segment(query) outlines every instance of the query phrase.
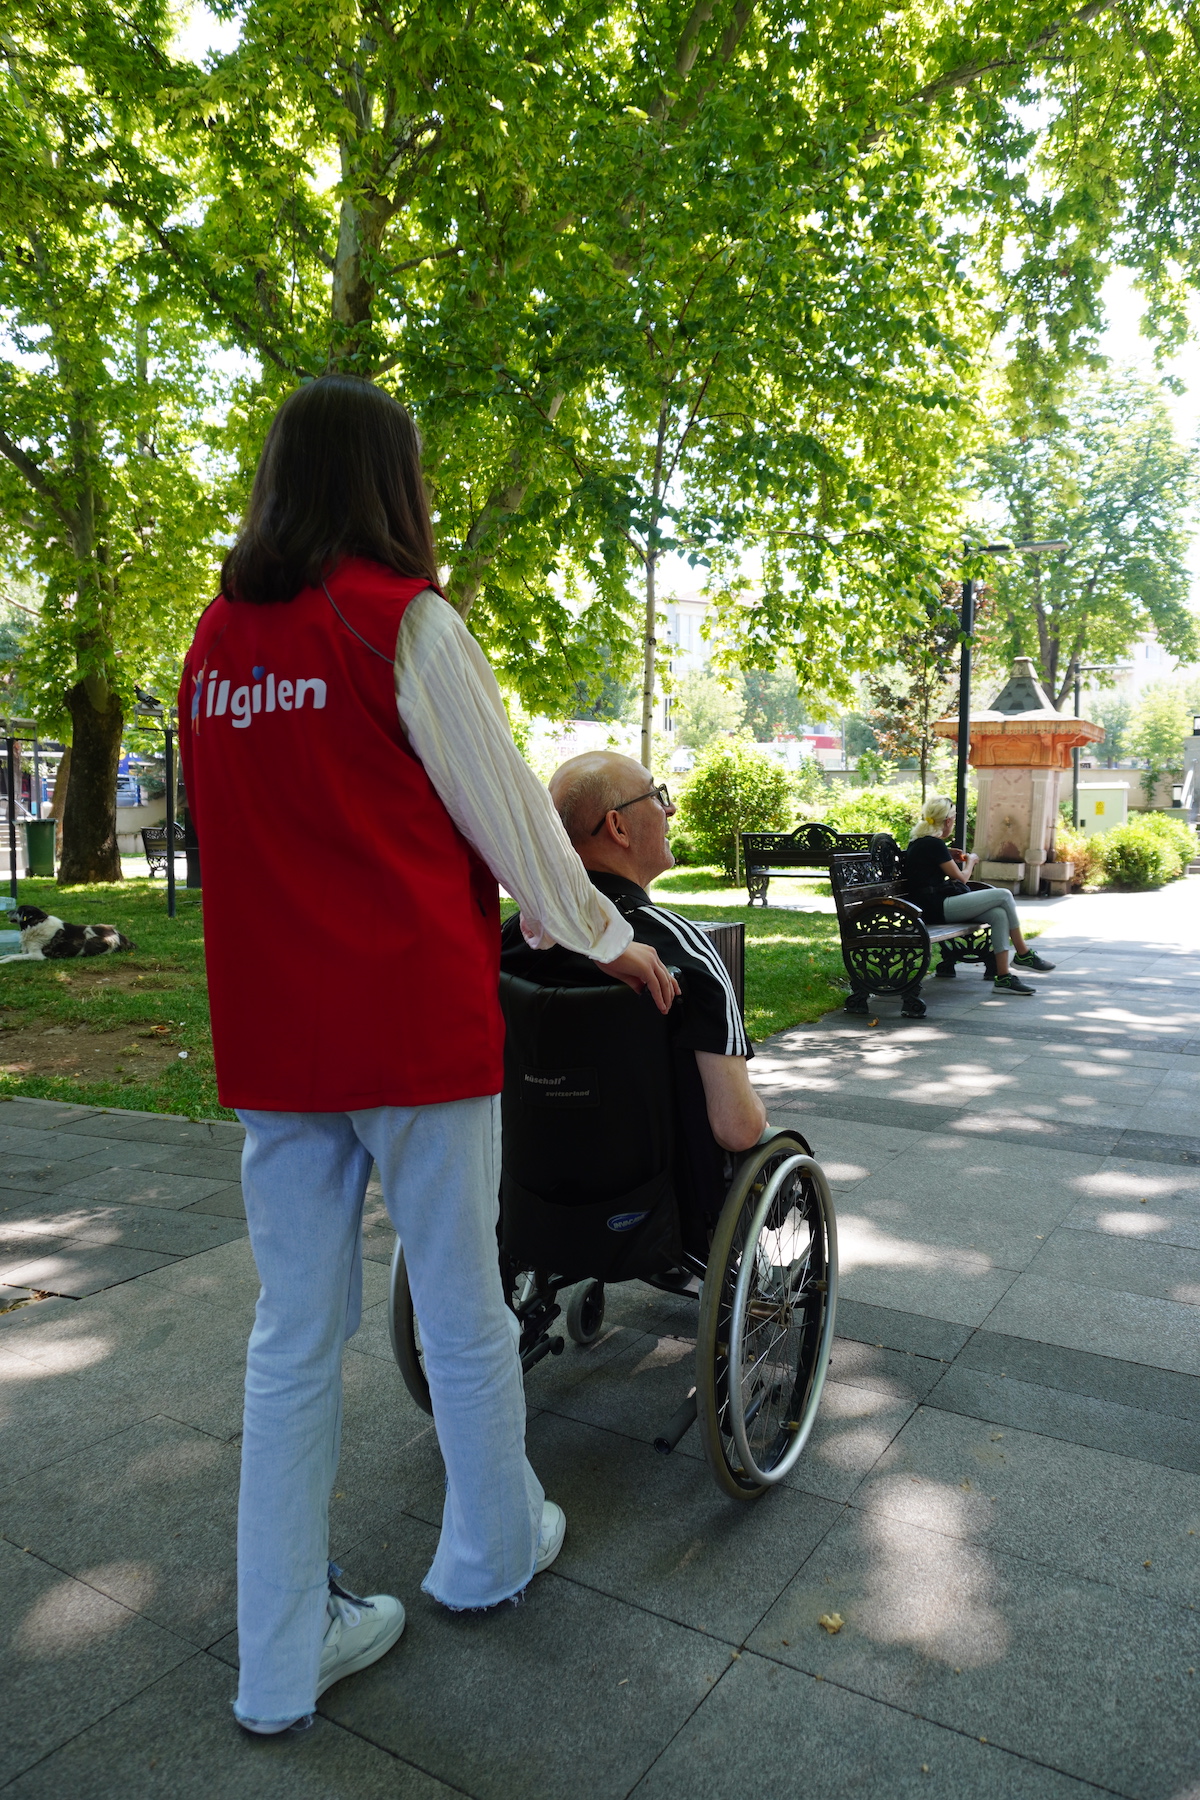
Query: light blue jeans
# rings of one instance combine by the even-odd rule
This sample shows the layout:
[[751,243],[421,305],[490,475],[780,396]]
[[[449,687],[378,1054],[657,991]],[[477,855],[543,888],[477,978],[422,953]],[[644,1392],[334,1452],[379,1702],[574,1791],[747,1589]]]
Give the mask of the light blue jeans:
[[245,1127],[242,1191],[261,1288],[248,1349],[238,1529],[238,1618],[241,1672],[235,1714],[260,1721],[290,1720],[313,1710],[328,1597],[328,1505],[340,1452],[342,1343],[359,1327],[362,1295],[362,1211],[372,1161],[378,1166],[388,1211],[404,1246],[447,1480],[441,1537],[423,1589],[450,1608],[484,1608],[519,1593],[533,1574],[544,1494],[525,1456],[525,1406],[515,1317],[505,1303],[498,1266],[499,1098],[495,1095],[430,1106],[337,1113],[238,1112]]
[[943,903],[943,914],[947,922],[975,921],[988,926],[990,931],[990,946],[993,953],[1001,953],[1010,949],[1010,935],[1019,925],[1016,900],[1008,889],[998,887],[947,897]]

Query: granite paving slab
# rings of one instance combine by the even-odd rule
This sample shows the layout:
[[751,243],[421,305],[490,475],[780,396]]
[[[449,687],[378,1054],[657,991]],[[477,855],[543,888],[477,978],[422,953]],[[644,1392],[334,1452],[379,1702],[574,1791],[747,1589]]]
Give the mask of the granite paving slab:
[[0,1490],[0,1531],[8,1539],[194,1646],[204,1647],[229,1631],[234,1615],[233,1560],[238,1448],[168,1419],[151,1419],[110,1435],[104,1442],[84,1448]]
[[157,1250],[173,1256],[189,1256],[246,1234],[244,1225],[229,1219],[148,1205],[92,1204],[61,1196],[53,1197],[54,1204],[35,1202],[0,1215],[0,1252],[7,1256],[11,1247],[40,1236],[91,1244],[120,1244],[130,1247]]
[[[6,1784],[53,1753],[193,1654],[181,1639],[99,1592],[95,1586],[72,1578],[33,1554],[0,1539],[0,1568],[5,1596],[5,1628],[0,1638],[0,1682],[5,1696],[0,1713],[0,1783]],[[59,1796],[81,1791],[69,1786],[58,1787]]]
[[1031,1271],[1017,1276],[987,1319],[988,1328],[1000,1333],[1126,1359],[1200,1376],[1200,1339],[1195,1306],[1076,1282],[1043,1279]]
[[829,1678],[782,1666],[771,1658],[745,1653],[735,1662],[633,1791],[635,1800],[726,1800],[735,1795],[820,1795],[823,1800],[964,1800],[965,1796],[987,1796],[989,1800],[1087,1800],[1103,1791],[956,1729],[949,1729],[900,1707],[873,1700]]
[[868,1345],[943,1361],[950,1361],[974,1335],[972,1329],[935,1317],[909,1313],[896,1309],[874,1306],[848,1298],[843,1294],[838,1298],[837,1325],[840,1334]]
[[1003,1265],[980,1251],[932,1241],[914,1241],[900,1232],[884,1232],[865,1222],[848,1221],[838,1247],[845,1243],[841,1289],[848,1299],[894,1310],[921,1313],[962,1325],[979,1325],[989,1317],[1018,1276],[1018,1271]]
[[[1041,1278],[1066,1280],[1200,1306],[1200,1251],[1140,1235],[1112,1234],[1094,1230],[1085,1234],[1064,1231],[1051,1233],[1038,1251],[1033,1271]],[[1195,1329],[1200,1337],[1200,1312],[1196,1313]]]
[[[529,1431],[530,1455],[548,1492],[565,1508],[571,1529],[556,1567],[561,1577],[738,1646],[840,1515],[840,1506],[811,1492],[780,1491],[769,1506],[735,1507],[718,1491],[705,1464],[693,1456],[660,1457],[646,1444],[633,1453],[621,1435],[542,1412]],[[738,1581],[728,1579],[732,1561],[737,1563]]]
[[1009,1426],[1139,1460],[1200,1475],[1200,1424],[1052,1387],[1023,1382],[1005,1374],[980,1371],[959,1363],[948,1371],[926,1400],[929,1406],[1000,1426]]
[[8,1791],[26,1800],[114,1800],[250,1800],[448,1800],[459,1791],[325,1719],[301,1738],[251,1743],[234,1723],[228,1708],[233,1688],[228,1669],[207,1655],[191,1653],[186,1660],[98,1719],[94,1725],[29,1770]]
[[[393,1545],[394,1561],[381,1560],[380,1573],[394,1587],[414,1597],[408,1628],[395,1653],[326,1694],[320,1709],[339,1724],[481,1800],[511,1800],[515,1793],[550,1800],[576,1800],[582,1790],[593,1800],[623,1800],[730,1664],[729,1645],[549,1572],[533,1583],[524,1604],[481,1615],[450,1614],[417,1592],[417,1579],[432,1550],[432,1528],[423,1547]],[[470,1696],[469,1716],[464,1714],[464,1691]]]
[[245,1221],[245,1208],[240,1184],[232,1184],[205,1195],[203,1199],[193,1202],[182,1210],[186,1212],[202,1213]]
[[[1174,1800],[1190,1792],[1200,1770],[1195,1728],[1199,1636],[1194,1612],[979,1546],[939,1530],[854,1511],[828,1535],[750,1639],[750,1649],[1081,1781],[1144,1800]],[[818,1619],[836,1612],[845,1624],[834,1636],[821,1628]],[[945,1494],[945,1512],[952,1514],[955,1494]]]
[[118,1245],[99,1245],[67,1241],[54,1250],[42,1255],[6,1263],[0,1271],[8,1284],[63,1296],[80,1297],[119,1283],[130,1281],[173,1262],[169,1255]]
[[181,1209],[218,1192],[229,1184],[226,1178],[202,1178],[150,1171],[139,1167],[101,1169],[65,1183],[57,1190],[63,1197]]
[[[304,1755],[244,1740],[231,1725],[233,1526],[244,1349],[258,1291],[239,1190],[241,1127],[17,1100],[0,1107],[0,1243],[67,1254],[170,1254],[142,1275],[113,1264],[89,1296],[13,1302],[0,1315],[0,1552],[51,1571],[81,1679],[55,1688],[56,1659],[20,1628],[43,1615],[37,1593],[16,1621],[17,1678],[55,1721],[67,1694],[78,1720],[34,1750],[13,1788],[24,1794],[411,1796],[726,1795],[761,1789],[849,1796],[930,1793],[1076,1800],[1088,1792],[1161,1800],[1200,1796],[1195,1720],[1200,1489],[1200,1161],[1190,1115],[1200,1043],[1200,889],[1035,904],[1057,970],[1025,1008],[997,1001],[981,981],[929,982],[929,1016],[910,1022],[881,1002],[876,1027],[840,1013],[767,1043],[751,1067],[776,1120],[798,1122],[829,1169],[841,1211],[844,1277],[832,1371],[811,1441],[789,1478],[752,1507],[726,1502],[710,1479],[695,1431],[665,1460],[649,1444],[694,1382],[695,1302],[632,1283],[610,1287],[601,1342],[543,1361],[526,1380],[533,1465],[569,1514],[565,1549],[520,1605],[478,1617],[448,1616],[421,1592],[446,1498],[436,1430],[405,1394],[391,1355],[385,1303],[393,1238],[373,1179],[365,1210],[364,1318],[345,1355],[343,1456],[330,1502],[331,1550],[358,1591],[397,1590],[409,1608],[406,1635],[384,1661],[328,1691]],[[88,1609],[170,1638],[175,1663],[120,1659],[134,1629],[94,1630]],[[836,1610],[846,1623],[832,1636],[817,1621]]]
[[1200,1584],[1200,1480],[1193,1474],[1024,1431],[937,1410],[930,1402],[918,1410],[881,1456],[855,1498],[863,1512],[882,1515],[1106,1583],[1137,1599],[1148,1595],[1188,1605]]
[[1173,1418],[1200,1421],[1200,1378],[1119,1358],[1024,1339],[982,1329],[969,1336],[957,1357],[957,1367],[992,1373]]

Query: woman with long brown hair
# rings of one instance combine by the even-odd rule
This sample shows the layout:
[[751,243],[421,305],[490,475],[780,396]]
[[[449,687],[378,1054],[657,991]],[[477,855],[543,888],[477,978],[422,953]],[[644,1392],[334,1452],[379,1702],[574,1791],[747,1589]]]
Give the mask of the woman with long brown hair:
[[440,593],[416,431],[402,406],[368,381],[337,374],[304,385],[279,408],[264,445],[245,522],[187,657],[180,697],[181,751],[203,861],[206,950],[219,1095],[246,1126],[242,1188],[261,1290],[248,1351],[238,1535],[239,1722],[259,1735],[304,1728],[325,1688],[379,1658],[402,1633],[405,1611],[392,1595],[352,1596],[328,1561],[328,1503],[339,1452],[342,1345],[360,1320],[362,1206],[372,1162],[406,1255],[447,1481],[442,1533],[424,1590],[451,1608],[487,1608],[517,1593],[557,1555],[566,1523],[527,1464],[516,1324],[501,1289],[495,1239],[503,1030],[498,998],[498,878],[520,903],[527,940],[579,950],[668,1009],[675,989],[669,972],[590,883],[545,792],[514,748],[495,680],[475,641]]

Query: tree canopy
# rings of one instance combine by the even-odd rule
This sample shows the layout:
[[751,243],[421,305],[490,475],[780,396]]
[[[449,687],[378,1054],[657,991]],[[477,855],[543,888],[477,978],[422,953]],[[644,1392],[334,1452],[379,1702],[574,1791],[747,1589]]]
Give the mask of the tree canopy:
[[1184,661],[1198,656],[1197,621],[1189,606],[1189,576],[1184,561],[1198,489],[1192,453],[1177,442],[1162,395],[1151,385],[1133,376],[1107,375],[1077,381],[1069,392],[1063,418],[1042,429],[1021,429],[991,445],[984,458],[986,484],[1002,505],[1006,530],[1016,539],[1064,539],[1067,550],[1003,561],[993,577],[992,642],[1005,656],[1032,655],[1054,703],[1060,704],[1072,686],[1076,665],[1120,663],[1139,637],[1152,630],[1166,649]]
[[[172,19],[161,0],[134,0],[118,14],[98,0],[12,0],[0,41],[1,504],[8,563],[40,571],[48,601],[32,638],[38,705],[74,732],[69,842],[103,786],[131,680],[176,655],[211,578],[216,533],[230,529],[270,411],[293,384],[336,366],[390,385],[421,425],[449,594],[525,706],[559,713],[606,669],[656,671],[659,559],[673,553],[709,569],[730,659],[751,670],[789,659],[806,693],[848,701],[853,678],[920,625],[953,564],[971,463],[983,444],[981,392],[997,372],[1012,430],[988,468],[1015,508],[1043,476],[1077,525],[1063,459],[1110,491],[1120,456],[1118,401],[1068,428],[1069,380],[1095,350],[1101,282],[1114,255],[1139,272],[1162,343],[1175,342],[1200,268],[1196,23],[1167,0],[976,0],[897,9],[889,1],[571,0],[550,15],[523,0],[220,0],[239,40],[200,68],[172,54]],[[1097,574],[1095,591],[1184,643],[1177,524],[1141,515],[1142,559]],[[1074,655],[1105,656],[1125,627],[1080,622],[1047,568],[1040,599],[1012,604],[1057,685]],[[218,347],[247,358],[227,410],[213,378]],[[115,853],[96,840],[71,867],[111,870]],[[1165,468],[1171,446],[1139,423],[1144,453]],[[1098,522],[1071,567],[1095,570]]]

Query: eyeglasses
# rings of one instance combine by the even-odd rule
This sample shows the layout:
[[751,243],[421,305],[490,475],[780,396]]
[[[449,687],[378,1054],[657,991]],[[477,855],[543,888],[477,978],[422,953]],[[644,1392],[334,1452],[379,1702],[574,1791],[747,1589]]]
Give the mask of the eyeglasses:
[[671,802],[667,787],[662,784],[655,784],[649,791],[608,810],[589,834],[594,837],[602,828],[611,812],[619,812],[648,798],[656,798],[665,813],[671,809]]

